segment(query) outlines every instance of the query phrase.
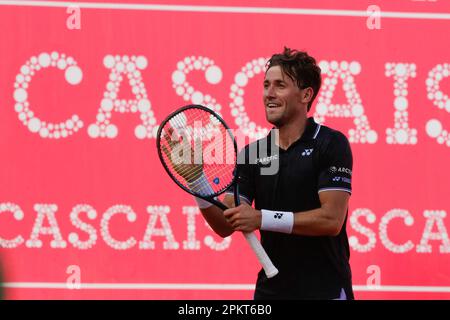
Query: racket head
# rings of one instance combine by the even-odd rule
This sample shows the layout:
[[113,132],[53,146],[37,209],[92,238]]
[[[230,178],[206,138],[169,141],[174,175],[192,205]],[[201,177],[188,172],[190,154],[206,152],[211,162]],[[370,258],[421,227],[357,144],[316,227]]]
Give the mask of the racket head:
[[[159,158],[164,168],[173,181],[181,188],[192,195],[209,200],[221,194],[234,184],[237,178],[236,174],[237,164],[237,144],[233,134],[227,124],[217,113],[202,105],[191,104],[182,107],[169,114],[162,122],[157,131],[156,144]],[[191,149],[191,164],[185,162],[189,157],[183,157],[181,166],[186,164],[186,170],[194,172],[194,165],[201,164],[204,175],[212,190],[204,191],[196,191],[191,189],[187,179],[178,172],[179,166],[173,164],[180,160],[178,150],[182,155],[189,144]],[[186,144],[181,145],[180,141]],[[202,156],[199,158],[199,151]]]

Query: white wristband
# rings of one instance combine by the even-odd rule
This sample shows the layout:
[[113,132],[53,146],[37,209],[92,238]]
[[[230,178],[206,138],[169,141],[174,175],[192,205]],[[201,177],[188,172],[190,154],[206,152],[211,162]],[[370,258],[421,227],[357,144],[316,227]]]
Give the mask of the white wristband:
[[[188,185],[190,189],[194,192],[205,196],[211,195],[215,192],[214,191],[211,186],[207,180],[206,176],[202,173],[202,175],[196,180],[190,183],[188,181]],[[200,209],[204,209],[213,206],[211,205],[214,205],[207,201],[197,197],[194,197],[195,201],[196,201],[198,206]]]
[[274,211],[262,209],[261,212],[262,213],[261,230],[278,232],[290,234],[292,231],[294,223],[294,216],[293,212],[279,211]]

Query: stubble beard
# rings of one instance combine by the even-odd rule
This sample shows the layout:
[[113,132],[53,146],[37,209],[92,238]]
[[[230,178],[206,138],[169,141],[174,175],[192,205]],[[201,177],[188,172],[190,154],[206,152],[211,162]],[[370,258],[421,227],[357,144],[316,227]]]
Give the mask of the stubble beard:
[[288,113],[287,115],[287,111],[285,108],[283,111],[276,115],[269,115],[266,108],[266,120],[271,124],[277,128],[279,128],[283,126],[286,122],[286,117],[290,115]]

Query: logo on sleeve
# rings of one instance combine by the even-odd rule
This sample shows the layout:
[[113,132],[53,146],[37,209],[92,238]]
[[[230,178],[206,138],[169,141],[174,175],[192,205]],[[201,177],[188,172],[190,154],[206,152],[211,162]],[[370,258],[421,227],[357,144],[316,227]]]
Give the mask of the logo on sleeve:
[[341,182],[339,181],[346,183],[351,184],[351,179],[349,179],[345,177],[344,177],[337,176],[333,178],[332,181],[335,182]]
[[338,167],[332,166],[329,168],[329,172],[333,174],[338,172],[343,173],[345,173],[351,176],[353,171],[348,168],[344,167]]

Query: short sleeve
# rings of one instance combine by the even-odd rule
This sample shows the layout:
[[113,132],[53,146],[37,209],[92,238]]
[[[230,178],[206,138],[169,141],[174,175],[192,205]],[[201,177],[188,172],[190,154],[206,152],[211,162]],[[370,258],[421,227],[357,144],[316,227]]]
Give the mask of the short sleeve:
[[318,191],[319,193],[324,191],[337,190],[345,191],[351,194],[352,192],[352,173],[353,161],[351,147],[345,135],[335,130],[323,154],[320,155],[319,166]]

